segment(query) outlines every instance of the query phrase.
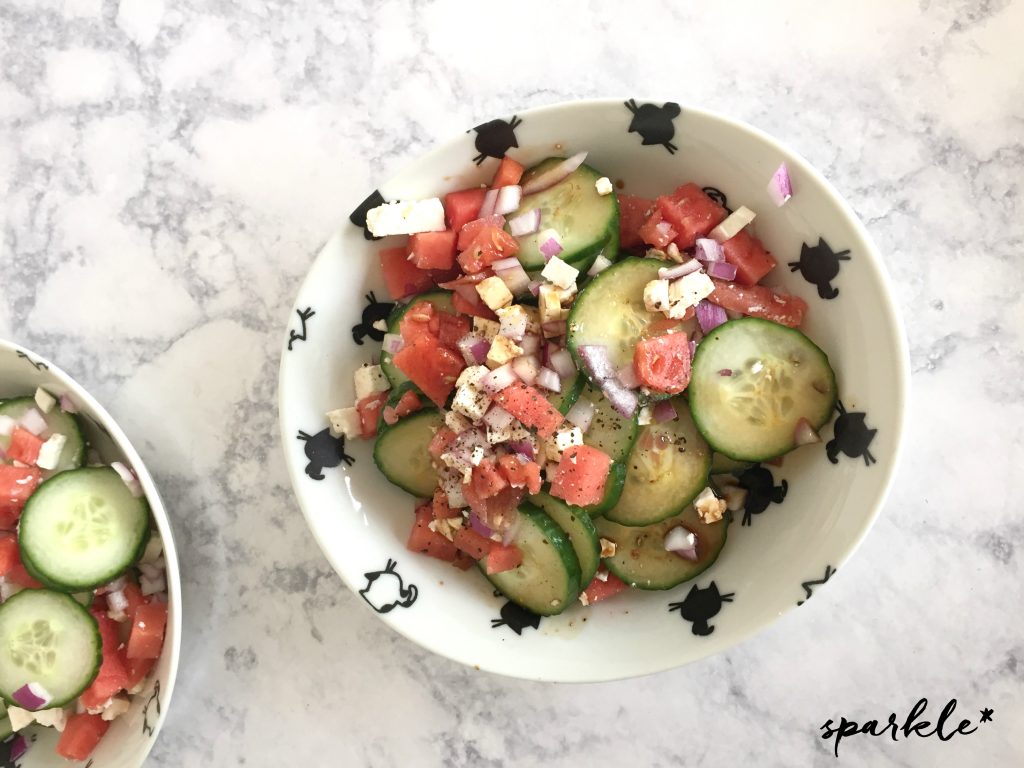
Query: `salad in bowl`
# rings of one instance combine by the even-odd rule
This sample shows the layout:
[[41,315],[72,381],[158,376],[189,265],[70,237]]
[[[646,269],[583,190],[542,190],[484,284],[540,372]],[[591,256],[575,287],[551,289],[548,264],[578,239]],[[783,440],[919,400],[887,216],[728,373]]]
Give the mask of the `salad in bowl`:
[[172,688],[174,659],[178,645],[176,564],[162,505],[140,461],[104,411],[53,365],[19,348],[0,343],[0,691],[0,748],[23,768],[47,768],[73,761],[93,761],[112,766],[140,764],[153,742]]
[[896,465],[908,378],[905,345],[879,257],[850,209],[807,162],[756,129],[701,110],[631,99],[572,102],[491,120],[442,144],[369,194],[319,253],[295,301],[282,354],[279,395],[286,463],[302,510],[332,566],[379,618],[426,648],[477,668],[533,679],[592,682],[660,671],[728,648],[816,594],[849,557],[877,515]]

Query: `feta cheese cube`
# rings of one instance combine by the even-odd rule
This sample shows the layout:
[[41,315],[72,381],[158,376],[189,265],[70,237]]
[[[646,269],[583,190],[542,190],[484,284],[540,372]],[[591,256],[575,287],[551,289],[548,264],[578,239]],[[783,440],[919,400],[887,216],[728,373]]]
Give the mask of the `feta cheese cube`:
[[693,502],[694,507],[703,523],[708,524],[716,522],[721,520],[727,508],[725,500],[718,498],[710,487],[706,487],[696,498]]
[[40,447],[38,457],[36,463],[40,469],[49,470],[55,469],[59,461],[61,453],[66,443],[67,439],[65,435],[58,433],[53,433]]
[[49,413],[57,403],[57,399],[48,392],[41,388],[37,388],[34,397],[37,407],[44,413]]
[[473,330],[488,341],[492,341],[499,332],[500,328],[499,322],[484,318],[473,317]]
[[557,256],[553,256],[548,262],[542,271],[541,276],[558,287],[566,290],[575,284],[579,274],[579,270],[573,267]]
[[326,416],[330,424],[330,432],[333,437],[339,437],[343,436],[347,439],[354,439],[360,437],[361,433],[361,420],[357,409],[352,407],[333,410],[327,413]]
[[43,726],[55,728],[59,732],[63,732],[65,728],[67,716],[65,710],[59,706],[54,708],[44,709],[31,713],[37,723]]
[[373,328],[381,332],[387,332],[387,323],[384,319],[375,321],[372,325]]
[[10,720],[11,728],[15,731],[19,731],[34,722],[36,713],[14,706],[8,706],[7,710],[7,714]]
[[354,374],[355,397],[357,402],[377,392],[382,392],[390,389],[390,384],[382,369],[379,365],[372,365],[366,364],[357,369]]
[[643,426],[651,424],[653,421],[653,409],[650,405],[641,407],[638,413],[638,425]]
[[559,453],[572,446],[583,445],[583,437],[582,430],[578,427],[573,427],[568,429],[561,429],[557,430],[554,436],[556,445]]
[[604,196],[611,194],[614,189],[613,185],[609,178],[605,177],[601,177],[595,181],[595,189],[599,195]]
[[512,303],[513,295],[503,281],[498,276],[491,276],[476,284],[476,290],[484,303],[492,310],[496,310]]
[[485,452],[483,446],[475,446],[472,451],[470,459],[470,463],[474,466],[479,466],[485,456]]
[[489,372],[485,366],[471,366],[463,371],[458,380],[458,384],[452,406],[452,410],[457,412],[474,422],[479,421],[490,407],[491,398],[480,389],[479,383],[481,378]]
[[529,321],[529,317],[523,305],[512,305],[495,310],[500,322],[500,331],[501,335],[506,336],[512,339],[520,339],[524,336],[528,329]]
[[105,721],[111,721],[125,714],[130,709],[130,700],[125,696],[114,696],[108,703],[101,714],[101,719]]
[[587,594],[585,591],[581,591],[578,597],[581,604],[585,606],[589,606],[589,599]]
[[564,319],[568,315],[563,311],[559,294],[558,289],[551,285],[545,284],[540,286],[538,297],[539,303],[539,314],[541,323],[545,323],[556,322]]
[[616,542],[602,537],[599,541],[600,541],[601,550],[600,555],[603,558],[612,557],[615,555],[617,548]]
[[643,295],[645,306],[648,312],[663,312],[669,309],[670,304],[669,299],[669,281],[666,279],[657,279],[649,282],[645,285]]
[[487,365],[491,368],[497,368],[509,362],[515,358],[523,354],[523,349],[512,340],[507,337],[502,335],[497,335],[492,343],[486,359]]
[[667,316],[673,319],[681,319],[688,308],[695,306],[714,291],[714,283],[706,273],[700,271],[686,275],[671,282],[669,286],[669,298],[670,308]]
[[468,419],[461,414],[454,411],[447,411],[444,417],[445,425],[455,433],[460,433],[470,428],[472,424]]
[[366,215],[366,226],[374,236],[379,237],[394,235],[409,235],[421,232],[442,231],[446,228],[443,204],[439,198],[430,198],[422,201],[401,201],[384,204],[368,211]]

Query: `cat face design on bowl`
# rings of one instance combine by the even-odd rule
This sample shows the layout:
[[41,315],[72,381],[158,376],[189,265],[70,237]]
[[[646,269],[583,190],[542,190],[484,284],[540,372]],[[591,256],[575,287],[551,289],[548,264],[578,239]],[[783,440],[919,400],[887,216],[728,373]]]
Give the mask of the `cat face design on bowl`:
[[367,582],[366,586],[359,591],[360,596],[378,613],[385,614],[397,607],[409,608],[418,598],[418,588],[413,584],[405,585],[403,579],[395,570],[397,565],[396,561],[389,559],[384,570],[364,573]]

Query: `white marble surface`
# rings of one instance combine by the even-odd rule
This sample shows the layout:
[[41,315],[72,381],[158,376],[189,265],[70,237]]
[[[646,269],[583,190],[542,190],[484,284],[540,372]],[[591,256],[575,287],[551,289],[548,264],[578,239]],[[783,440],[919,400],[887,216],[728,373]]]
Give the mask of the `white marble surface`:
[[[817,729],[829,717],[884,718],[927,695],[934,709],[953,696],[974,720],[982,706],[994,707],[994,721],[968,737],[889,742],[861,737],[843,743],[840,765],[1019,765],[1024,762],[1024,525],[1021,521],[1024,405],[1024,255],[1024,74],[1024,1],[724,3],[677,10],[674,3],[523,3],[492,10],[457,3],[107,0],[0,0],[0,333],[55,359],[101,398],[133,437],[163,490],[179,534],[187,608],[182,671],[170,716],[150,765],[344,766],[822,765],[835,763]],[[590,687],[529,684],[480,674],[427,654],[381,625],[341,584],[319,552],[291,496],[280,455],[275,404],[277,357],[292,297],[318,246],[379,179],[444,136],[536,104],[596,95],[660,96],[728,112],[774,133],[822,168],[863,217],[886,257],[908,328],[915,376],[904,462],[885,512],[858,554],[809,605],[727,654],[657,677]]]

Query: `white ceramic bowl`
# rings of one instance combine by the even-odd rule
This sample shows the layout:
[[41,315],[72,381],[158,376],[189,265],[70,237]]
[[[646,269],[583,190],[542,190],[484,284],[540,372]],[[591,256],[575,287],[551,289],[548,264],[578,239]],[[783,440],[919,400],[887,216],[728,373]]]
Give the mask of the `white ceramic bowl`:
[[[87,391],[51,362],[16,344],[0,340],[0,398],[30,395],[40,386],[55,396],[68,395],[78,408],[80,421],[85,437],[106,462],[122,461],[135,471],[142,485],[163,543],[167,569],[169,616],[163,651],[140,694],[134,697],[130,711],[114,721],[89,761],[90,768],[139,768],[149,753],[165,718],[172,694],[179,659],[182,609],[178,562],[171,527],[163,503],[150,475],[130,441],[110,415]],[[20,768],[64,768],[73,764],[56,755],[55,748],[59,734],[53,729],[33,726],[25,732],[33,743],[19,763]],[[8,752],[0,752],[0,757],[6,758]]]
[[[804,331],[828,353],[838,375],[840,398],[848,414],[834,425],[844,435],[832,447],[849,449],[830,463],[825,444],[806,447],[785,458],[782,468],[769,467],[777,490],[785,483],[788,491],[782,504],[772,503],[745,526],[737,515],[719,561],[695,580],[666,592],[632,592],[589,608],[576,606],[555,618],[527,617],[494,593],[485,578],[405,550],[414,504],[409,496],[388,484],[374,465],[369,441],[351,441],[342,448],[353,463],[339,459],[340,444],[326,432],[325,411],[353,403],[352,371],[379,353],[379,343],[366,334],[385,309],[367,302],[367,293],[387,301],[376,253],[401,242],[398,238],[370,242],[359,224],[346,222],[321,251],[302,286],[289,321],[280,374],[280,422],[289,471],[299,503],[324,553],[347,584],[389,625],[426,648],[470,666],[522,678],[558,681],[597,681],[641,675],[675,667],[732,646],[803,602],[847,560],[873,523],[893,477],[903,426],[909,374],[905,339],[879,254],[855,214],[823,177],[799,156],[753,127],[704,111],[656,102],[593,99],[510,114],[453,137],[379,187],[385,200],[431,197],[490,180],[503,151],[528,166],[548,156],[588,150],[588,163],[614,180],[624,180],[624,192],[653,197],[689,181],[723,190],[732,208],[742,204],[759,213],[753,229],[781,262],[767,282],[805,298],[811,304]],[[780,209],[770,202],[765,185],[783,160],[789,165],[795,196]],[[847,252],[848,260],[835,260],[818,244],[822,237],[835,253]],[[832,425],[823,429],[824,441],[834,440]],[[857,439],[870,440],[867,457]],[[804,259],[801,272],[786,266]],[[357,223],[369,203],[352,214]]]

